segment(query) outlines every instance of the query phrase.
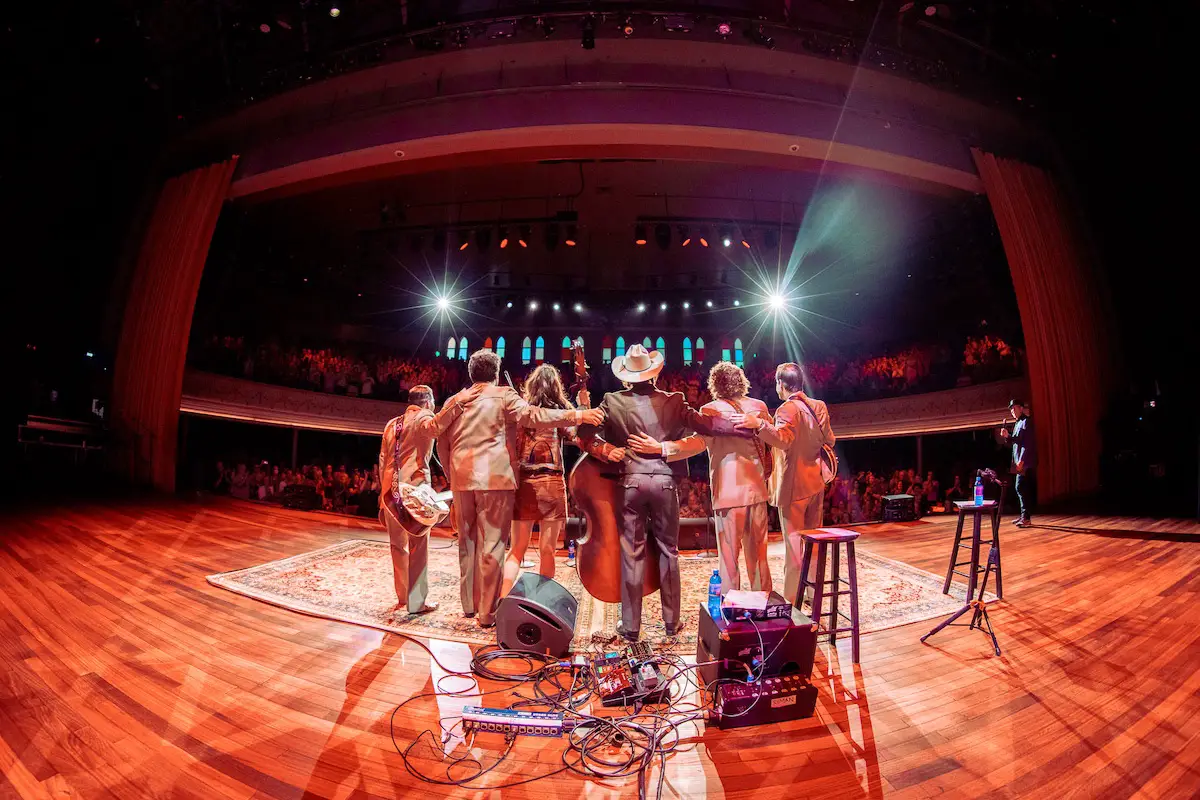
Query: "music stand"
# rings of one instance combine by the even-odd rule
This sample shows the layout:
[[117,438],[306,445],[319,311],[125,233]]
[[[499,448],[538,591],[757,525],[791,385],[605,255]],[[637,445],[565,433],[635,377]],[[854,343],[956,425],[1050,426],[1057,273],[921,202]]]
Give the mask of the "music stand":
[[[999,548],[993,544],[990,548],[986,568],[980,568],[980,557],[982,521],[985,513],[992,518],[993,532],[998,526],[1000,509],[998,500],[985,500],[980,506],[971,501],[955,501],[959,516],[960,530],[966,514],[973,514],[971,547],[971,555],[967,574],[968,586],[964,605],[919,640],[923,643],[931,636],[951,625],[968,611],[973,612],[968,628],[984,631],[990,638],[996,655],[1001,656],[1001,650],[988,616],[984,599],[988,576],[995,568],[999,580]],[[980,572],[985,574],[981,584],[977,578]]]

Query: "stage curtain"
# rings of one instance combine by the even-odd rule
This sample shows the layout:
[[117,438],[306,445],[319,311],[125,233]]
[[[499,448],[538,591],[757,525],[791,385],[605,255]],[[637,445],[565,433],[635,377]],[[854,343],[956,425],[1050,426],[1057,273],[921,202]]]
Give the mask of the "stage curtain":
[[1051,175],[1040,168],[973,149],[973,155],[995,216],[1012,275],[1025,338],[1039,461],[1038,489],[1040,501],[1087,495],[1098,490],[1101,445],[1099,426],[1117,368],[1100,269],[1091,260],[1078,233],[1077,218]]
[[112,422],[118,445],[116,468],[135,483],[147,484],[164,491],[174,491],[180,401],[188,341],[199,285],[216,223],[229,189],[237,157],[168,179],[159,195],[141,245],[125,309],[117,353],[112,402]]

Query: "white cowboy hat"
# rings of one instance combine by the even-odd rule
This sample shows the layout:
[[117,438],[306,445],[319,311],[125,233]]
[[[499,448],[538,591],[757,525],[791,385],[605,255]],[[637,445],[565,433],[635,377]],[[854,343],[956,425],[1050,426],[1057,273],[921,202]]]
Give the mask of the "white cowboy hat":
[[635,383],[647,381],[657,376],[661,372],[666,358],[658,351],[648,352],[642,344],[633,344],[628,349],[625,356],[617,356],[612,363],[612,371],[617,378],[627,383]]

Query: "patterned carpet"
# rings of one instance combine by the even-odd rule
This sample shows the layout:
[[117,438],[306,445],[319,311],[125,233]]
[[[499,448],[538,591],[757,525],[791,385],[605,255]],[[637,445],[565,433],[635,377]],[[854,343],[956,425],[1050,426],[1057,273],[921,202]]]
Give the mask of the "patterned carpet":
[[[207,576],[213,585],[291,610],[325,618],[416,636],[479,644],[494,643],[494,631],[481,631],[472,619],[463,618],[459,602],[457,547],[440,539],[433,542],[429,555],[430,599],[441,604],[436,612],[418,616],[390,612],[395,600],[387,542],[367,540],[350,540],[311,552],[239,570]],[[940,593],[943,578],[857,548],[861,633],[868,633],[948,615],[961,605],[965,589],[960,582],[951,587],[951,597]],[[642,638],[664,648],[688,655],[695,652],[698,607],[705,598],[708,580],[716,564],[716,558],[680,558],[685,631],[669,640],[662,624],[658,593],[644,598]],[[604,639],[614,635],[619,618],[619,605],[596,602],[584,590],[575,571],[560,561],[555,579],[580,599],[573,650],[587,650],[595,638]],[[782,587],[783,554],[769,556],[772,574]]]

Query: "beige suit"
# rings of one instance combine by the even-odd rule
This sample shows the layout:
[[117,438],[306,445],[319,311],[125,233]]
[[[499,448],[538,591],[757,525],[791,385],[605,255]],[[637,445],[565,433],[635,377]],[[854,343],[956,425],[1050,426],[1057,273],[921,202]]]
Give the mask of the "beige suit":
[[[718,530],[718,553],[723,591],[741,588],[738,560],[739,552],[745,550],[750,587],[754,591],[772,591],[773,585],[767,560],[768,489],[758,451],[761,446],[768,458],[772,451],[749,438],[723,435],[691,436],[682,443],[681,451],[690,456],[707,447],[709,458],[711,499]],[[725,419],[736,413],[769,415],[765,402],[752,398],[738,398],[739,408],[724,399],[705,404],[704,409],[715,409]]]
[[[461,413],[461,405],[448,402],[438,414],[411,404],[402,415],[389,421],[384,430],[379,459],[380,489],[380,520],[388,530],[395,588],[399,603],[404,603],[411,613],[424,607],[428,591],[427,568],[428,531],[419,536],[411,535],[401,525],[388,505],[396,484],[420,485],[429,483],[429,463],[435,439],[448,424]],[[400,436],[397,448],[397,430]]]
[[[759,428],[758,436],[774,448],[774,465],[770,483],[770,501],[778,509],[784,534],[786,556],[785,569],[785,598],[794,602],[799,582],[800,561],[803,550],[802,532],[820,527],[822,521],[824,481],[821,475],[820,458],[823,445],[833,445],[835,441],[826,404],[797,392],[780,406],[772,423]],[[807,399],[816,416],[806,408],[801,398]]]
[[456,506],[459,531],[460,593],[464,613],[478,616],[480,625],[492,625],[499,598],[502,563],[510,536],[517,475],[515,466],[518,459],[517,427],[543,428],[566,427],[579,424],[585,411],[545,409],[527,404],[512,388],[488,385],[446,428],[439,440],[439,452],[447,471]]

